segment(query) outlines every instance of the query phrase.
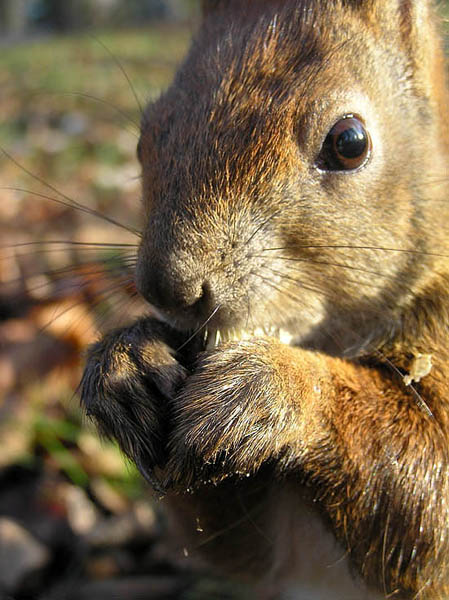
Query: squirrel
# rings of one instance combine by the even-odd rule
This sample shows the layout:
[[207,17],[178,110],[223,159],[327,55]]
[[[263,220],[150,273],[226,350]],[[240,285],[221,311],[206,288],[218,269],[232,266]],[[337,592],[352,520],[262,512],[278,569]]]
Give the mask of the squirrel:
[[449,99],[438,19],[429,0],[202,0],[202,21],[190,50],[168,90],[144,110],[137,152],[142,169],[143,225],[135,275],[137,288],[151,306],[149,314],[127,327],[110,332],[89,348],[81,386],[82,404],[102,434],[114,439],[163,499],[187,545],[222,572],[251,581],[257,598],[331,598],[335,600],[386,598],[433,600],[449,597]]

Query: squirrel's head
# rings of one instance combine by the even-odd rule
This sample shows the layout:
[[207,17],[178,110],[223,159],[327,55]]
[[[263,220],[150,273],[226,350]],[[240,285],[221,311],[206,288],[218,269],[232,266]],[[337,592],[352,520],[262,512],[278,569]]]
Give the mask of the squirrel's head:
[[447,185],[442,184],[447,149],[444,129],[441,54],[432,34],[434,26],[425,0],[363,0],[205,1],[205,17],[189,54],[167,92],[145,110],[138,152],[143,174],[144,227],[137,268],[137,286],[145,298],[178,329],[195,329],[202,326],[228,334],[230,330],[285,329],[308,344],[333,346],[332,339],[339,338],[334,350],[361,352],[367,344],[391,334],[402,310],[408,305],[416,287],[423,286],[430,258],[424,260],[421,251],[441,252],[445,237],[431,221],[447,210]]

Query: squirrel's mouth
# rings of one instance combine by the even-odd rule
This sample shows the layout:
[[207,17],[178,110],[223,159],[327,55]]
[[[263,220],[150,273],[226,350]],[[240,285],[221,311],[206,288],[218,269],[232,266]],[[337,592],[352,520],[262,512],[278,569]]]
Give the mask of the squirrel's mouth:
[[287,330],[273,326],[269,326],[265,327],[258,327],[253,330],[245,329],[206,329],[204,341],[206,351],[207,350],[212,350],[218,347],[220,344],[232,341],[244,341],[264,337],[273,337],[277,339],[282,343],[288,345],[292,344],[293,336]]

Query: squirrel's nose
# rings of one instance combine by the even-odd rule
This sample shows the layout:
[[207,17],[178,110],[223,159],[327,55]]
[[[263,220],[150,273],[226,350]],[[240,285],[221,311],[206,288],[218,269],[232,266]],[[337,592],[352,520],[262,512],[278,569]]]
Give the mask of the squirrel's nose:
[[174,317],[178,315],[184,317],[188,316],[194,320],[206,318],[214,306],[214,294],[210,283],[199,273],[186,272],[185,268],[171,268],[166,265],[149,264],[139,260],[137,267],[136,276],[136,283],[138,291],[150,304]]

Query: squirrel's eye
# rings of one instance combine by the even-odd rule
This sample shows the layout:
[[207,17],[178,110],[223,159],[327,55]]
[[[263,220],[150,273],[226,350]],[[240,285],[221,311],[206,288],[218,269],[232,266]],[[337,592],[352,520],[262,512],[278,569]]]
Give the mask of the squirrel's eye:
[[349,171],[358,169],[365,164],[369,157],[372,145],[370,136],[364,125],[363,121],[359,117],[352,115],[349,115],[339,120],[330,130],[323,144],[317,160],[316,165],[319,169],[327,171]]

